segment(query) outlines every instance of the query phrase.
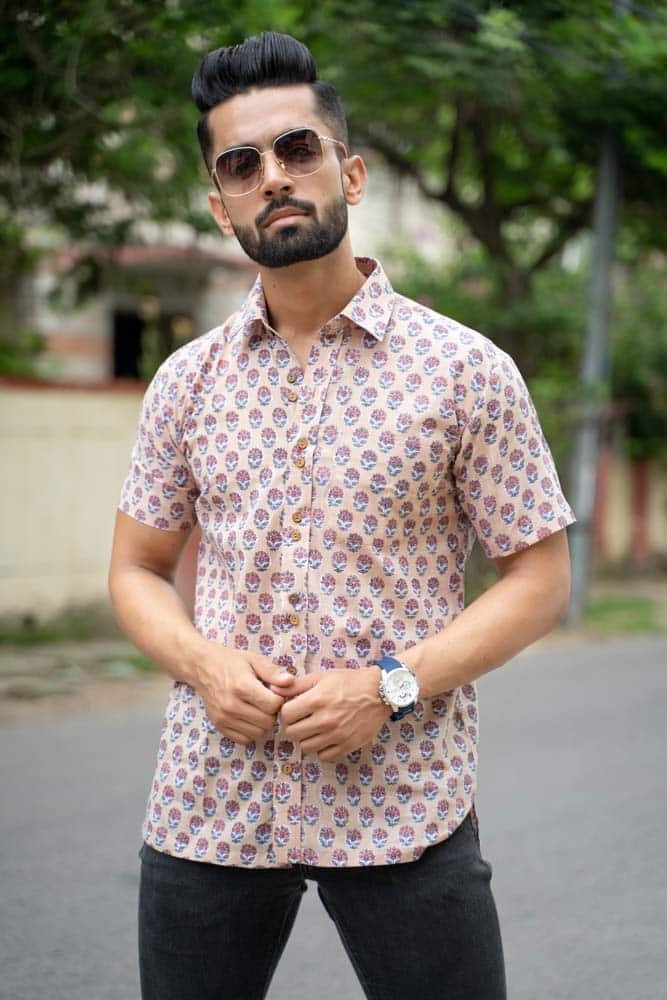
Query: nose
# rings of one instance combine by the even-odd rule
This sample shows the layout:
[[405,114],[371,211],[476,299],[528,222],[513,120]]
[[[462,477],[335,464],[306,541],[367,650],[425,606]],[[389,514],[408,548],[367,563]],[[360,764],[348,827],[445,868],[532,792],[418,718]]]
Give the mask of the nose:
[[263,165],[263,170],[261,184],[261,188],[262,192],[267,199],[274,197],[277,192],[286,193],[293,191],[294,185],[293,180],[283,169],[272,150],[266,150],[262,157]]

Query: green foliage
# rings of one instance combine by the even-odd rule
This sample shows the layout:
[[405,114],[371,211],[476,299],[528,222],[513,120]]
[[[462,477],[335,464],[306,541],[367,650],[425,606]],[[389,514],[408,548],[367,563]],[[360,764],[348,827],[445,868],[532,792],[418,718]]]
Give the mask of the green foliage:
[[30,613],[19,616],[7,615],[0,618],[0,645],[31,645],[71,640],[87,640],[95,638],[119,638],[121,634],[107,607],[95,605],[86,607],[73,607],[60,613],[55,617],[40,619]]
[[0,375],[13,376],[36,376],[38,372],[38,360],[44,348],[44,338],[40,333],[33,331],[24,331],[11,338],[0,335]]
[[194,130],[198,114],[189,95],[192,76],[199,59],[212,48],[237,41],[245,35],[269,27],[286,30],[298,24],[298,12],[289,3],[278,8],[266,1],[205,5],[189,0],[145,0],[140,4],[119,0],[56,0],[47,4],[27,0],[5,3],[0,24],[0,163],[0,260],[12,229],[12,247],[25,246],[25,231],[38,225],[52,239],[62,236],[85,245],[112,245],[138,239],[137,226],[142,220],[167,221],[177,218],[199,229],[212,227],[208,212],[203,210],[202,174]]
[[[201,170],[193,143],[196,112],[188,95],[194,66],[205,51],[266,29],[291,31],[312,45],[323,75],[341,87],[356,138],[379,149],[394,166],[416,177],[426,192],[449,207],[495,258],[502,273],[531,273],[558,252],[566,238],[587,223],[600,131],[610,122],[617,128],[625,172],[626,199],[633,209],[665,203],[667,172],[662,113],[667,41],[667,21],[661,4],[645,2],[640,12],[617,16],[608,2],[490,3],[479,0],[392,0],[296,0],[280,5],[264,0],[203,5],[192,0],[148,0],[140,5],[121,0],[55,0],[51,3],[4,3],[0,32],[0,83],[4,98],[0,114],[0,236],[9,219],[20,229],[38,222],[96,244],[136,238],[135,224],[145,218],[189,220],[196,229],[210,224],[201,204]],[[663,228],[653,224],[650,238],[663,242]]]
[[[379,149],[393,166],[416,178],[425,192],[448,207],[492,254],[503,271],[531,273],[556,254],[571,235],[588,224],[600,137],[610,123],[616,128],[624,171],[624,188],[631,216],[642,206],[667,202],[667,175],[662,167],[664,153],[663,100],[667,21],[661,4],[643,5],[641,14],[616,15],[610,3],[547,3],[430,2],[389,3],[372,0],[325,0],[305,22],[322,71],[342,88],[357,138]],[[334,24],[355,23],[343,50],[338,44]],[[664,229],[655,224],[650,237],[664,247]]]
[[585,621],[586,625],[600,631],[612,633],[661,633],[665,631],[665,626],[661,620],[660,609],[656,601],[643,596],[613,594],[611,595],[601,595],[592,599],[587,607]]
[[[460,248],[451,264],[431,265],[412,250],[388,258],[398,286],[406,294],[482,332],[504,349],[515,355],[514,330],[520,328],[524,342],[524,374],[558,465],[564,470],[579,417],[579,368],[585,321],[588,274],[585,268],[572,272],[554,263],[538,272],[521,301],[507,303],[495,263],[480,247]],[[630,455],[667,458],[667,265],[660,253],[650,259],[617,266],[610,379],[615,421],[621,423]]]

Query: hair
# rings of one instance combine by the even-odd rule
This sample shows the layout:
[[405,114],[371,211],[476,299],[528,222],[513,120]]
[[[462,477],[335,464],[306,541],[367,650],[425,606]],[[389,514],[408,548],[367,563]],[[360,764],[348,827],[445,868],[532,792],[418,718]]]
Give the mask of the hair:
[[308,47],[289,35],[273,32],[265,32],[260,35],[247,38],[241,44],[217,49],[207,54],[198,66],[192,81],[192,97],[201,114],[197,126],[197,134],[203,158],[209,172],[212,167],[213,139],[209,123],[209,112],[219,104],[251,89],[306,84],[312,89],[318,114],[331,130],[335,138],[348,145],[348,136],[345,112],[338,92],[332,85],[318,79],[315,61]]

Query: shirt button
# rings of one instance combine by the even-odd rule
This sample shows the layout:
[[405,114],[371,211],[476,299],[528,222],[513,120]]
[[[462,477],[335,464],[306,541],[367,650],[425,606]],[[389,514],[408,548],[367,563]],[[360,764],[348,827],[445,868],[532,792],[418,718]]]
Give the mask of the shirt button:
[[287,673],[293,676],[296,676],[298,671],[297,667],[293,664],[291,665],[290,665],[285,668]]
[[290,604],[295,605],[298,603],[300,597],[299,593],[292,593],[288,596],[288,600]]
[[305,437],[300,437],[297,442],[297,447],[301,450],[305,450],[308,445],[308,439]]
[[294,464],[299,468],[303,468],[305,465],[305,458],[301,456],[299,456],[294,460]]
[[290,383],[295,383],[297,379],[297,375],[293,372],[289,372],[287,375],[287,381]]
[[296,401],[298,398],[298,393],[294,390],[290,390],[288,393],[288,400],[292,402]]
[[292,514],[292,518],[293,522],[297,523],[297,524],[301,522],[302,518],[302,515],[300,511],[297,511]]
[[294,752],[294,745],[292,741],[284,741],[283,748],[286,753],[290,754]]
[[289,762],[282,765],[282,771],[285,775],[289,775],[291,774],[293,769],[293,765]]
[[289,614],[289,621],[290,625],[295,626],[300,623],[299,622],[299,616],[295,614],[291,614],[290,616]]
[[294,528],[291,532],[291,538],[293,541],[297,541],[301,539],[302,536],[300,531]]

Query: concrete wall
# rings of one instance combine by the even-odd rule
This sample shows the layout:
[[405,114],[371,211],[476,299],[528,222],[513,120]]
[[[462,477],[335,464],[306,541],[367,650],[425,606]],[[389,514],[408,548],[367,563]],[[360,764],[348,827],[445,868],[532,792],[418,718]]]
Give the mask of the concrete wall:
[[[0,386],[0,468],[5,470],[0,498],[0,614],[19,612],[46,616],[64,607],[106,599],[106,576],[114,515],[121,484],[126,475],[143,389],[89,389],[22,386],[6,384]],[[603,514],[604,521],[597,533],[606,550],[597,554],[605,561],[621,561],[630,557],[633,519],[631,506],[630,465],[623,457],[615,456],[609,470]],[[646,525],[651,555],[667,562],[667,474],[655,466],[650,472]]]
[[596,508],[596,548],[598,560],[604,564],[617,565],[630,560],[639,565],[667,566],[667,470],[657,461],[633,461],[618,447],[604,447],[600,454],[598,470],[598,491]]
[[120,488],[127,470],[142,391],[89,391],[76,389],[0,387],[0,468],[5,470],[0,498],[0,519],[2,538],[0,549],[0,613],[31,612],[42,618],[65,606],[84,604],[106,598],[106,573],[115,508]]

